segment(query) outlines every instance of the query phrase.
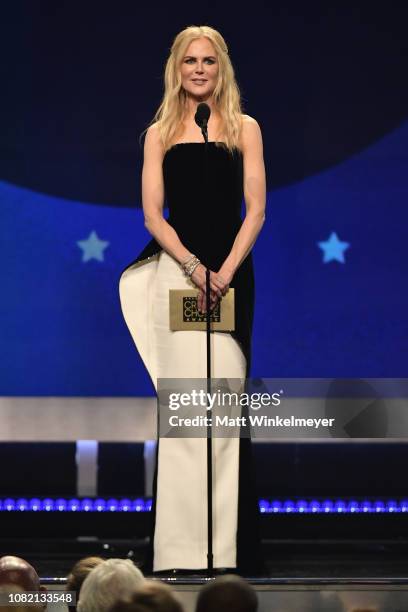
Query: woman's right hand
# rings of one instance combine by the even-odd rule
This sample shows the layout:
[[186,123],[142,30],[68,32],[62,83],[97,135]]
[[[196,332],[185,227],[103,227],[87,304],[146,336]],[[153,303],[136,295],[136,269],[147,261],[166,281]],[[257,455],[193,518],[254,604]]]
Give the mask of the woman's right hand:
[[[211,310],[220,298],[227,292],[229,287],[221,277],[216,273],[210,270],[210,290]],[[200,263],[196,268],[190,278],[195,285],[201,290],[199,296],[200,298],[201,310],[205,312],[206,304],[206,269],[204,265]]]

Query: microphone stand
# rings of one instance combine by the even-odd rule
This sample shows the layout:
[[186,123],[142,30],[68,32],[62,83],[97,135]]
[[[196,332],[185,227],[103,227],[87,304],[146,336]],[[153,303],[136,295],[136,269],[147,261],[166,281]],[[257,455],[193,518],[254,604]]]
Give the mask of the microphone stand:
[[[207,546],[208,550],[207,555],[207,571],[210,578],[213,574],[213,519],[212,515],[213,511],[212,492],[212,411],[209,405],[207,396],[207,484],[207,519],[208,541]],[[207,394],[211,393],[211,348],[210,344],[211,330],[210,295],[210,272],[207,268],[206,273],[206,324],[207,364]]]
[[[207,531],[208,535],[207,548],[207,573],[210,578],[213,574],[213,511],[212,488],[212,412],[209,401],[209,395],[207,395]],[[210,343],[211,333],[211,315],[210,308],[211,304],[210,295],[210,270],[206,268],[206,339],[207,361],[207,394],[211,394],[211,347]],[[204,164],[204,174],[207,187],[208,185],[208,135],[206,121],[201,129],[205,141]]]

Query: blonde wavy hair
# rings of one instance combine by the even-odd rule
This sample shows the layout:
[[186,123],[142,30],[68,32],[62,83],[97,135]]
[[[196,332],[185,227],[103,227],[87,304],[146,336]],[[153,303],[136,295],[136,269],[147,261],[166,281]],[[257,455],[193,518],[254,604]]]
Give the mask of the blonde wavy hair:
[[199,38],[206,37],[213,44],[219,64],[218,81],[213,94],[214,103],[221,117],[219,134],[223,134],[223,142],[232,153],[235,147],[239,148],[242,126],[242,107],[240,91],[236,81],[233,67],[228,52],[228,48],[224,39],[218,31],[208,26],[189,26],[177,34],[173,42],[165,68],[164,79],[164,95],[161,103],[150,125],[157,123],[159,132],[165,151],[169,149],[182,129],[186,106],[187,95],[181,83],[181,75],[180,68],[182,60],[191,42]]

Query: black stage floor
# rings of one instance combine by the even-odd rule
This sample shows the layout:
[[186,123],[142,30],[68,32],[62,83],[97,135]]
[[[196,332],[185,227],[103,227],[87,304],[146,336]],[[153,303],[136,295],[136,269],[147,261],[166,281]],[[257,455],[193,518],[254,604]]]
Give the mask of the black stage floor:
[[[299,580],[318,579],[336,581],[366,579],[397,579],[408,582],[408,540],[328,540],[280,540],[264,540],[263,548],[266,565],[266,572],[262,578],[277,580]],[[119,539],[113,540],[92,538],[70,539],[2,538],[0,542],[0,554],[13,554],[25,558],[35,566],[40,576],[63,578],[68,574],[73,564],[80,558],[90,555],[99,555],[106,558],[113,557],[129,557],[142,569],[147,543],[146,539],[133,540]]]
[[[374,540],[319,539],[315,538],[310,540],[274,539],[263,540],[263,549],[266,562],[266,572],[262,577],[245,576],[256,590],[259,603],[259,612],[348,612],[358,609],[367,609],[379,612],[408,612],[408,539]],[[89,555],[99,555],[106,558],[113,557],[129,558],[142,568],[148,542],[146,538],[136,539],[106,539],[96,538],[66,539],[53,538],[41,539],[34,538],[0,538],[0,554],[13,554],[27,559],[37,570],[43,583],[51,590],[63,590],[65,585],[65,578],[76,560]],[[199,591],[208,578],[205,574],[169,576],[161,579],[171,584],[185,612],[194,612]],[[68,612],[64,605],[53,608],[54,612]]]

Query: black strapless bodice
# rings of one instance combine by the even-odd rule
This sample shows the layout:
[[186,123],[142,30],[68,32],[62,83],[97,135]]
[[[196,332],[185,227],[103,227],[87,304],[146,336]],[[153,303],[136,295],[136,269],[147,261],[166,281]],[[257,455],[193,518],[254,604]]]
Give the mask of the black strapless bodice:
[[211,269],[217,271],[230,251],[241,224],[241,210],[243,194],[243,178],[242,155],[238,149],[232,156],[223,146],[209,143],[207,153],[207,163],[204,143],[181,143],[168,150],[163,161],[163,173],[169,216],[168,221],[182,238],[183,244]]
[[[169,211],[168,222],[175,230],[183,245],[199,258],[203,265],[217,272],[228,255],[242,223],[241,214],[243,195],[243,156],[238,148],[232,153],[219,143],[209,142],[207,148],[203,142],[178,143],[167,151],[163,160],[163,175],[166,201]],[[230,286],[235,288],[236,330],[231,333],[240,343],[247,361],[247,376],[249,376],[251,357],[251,340],[254,305],[254,281],[252,257],[251,252],[242,263],[236,272]],[[125,269],[162,251],[160,244],[153,238],[136,258]]]

